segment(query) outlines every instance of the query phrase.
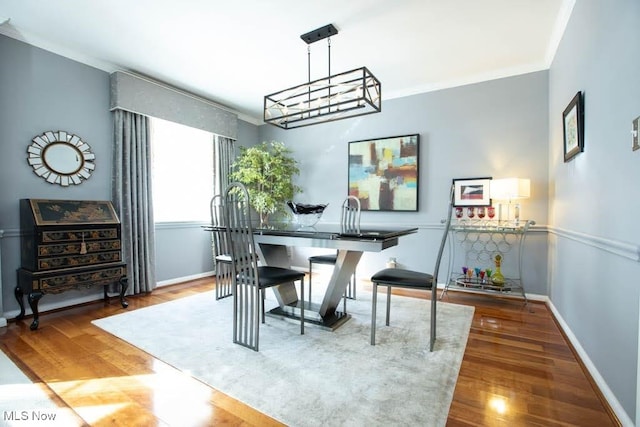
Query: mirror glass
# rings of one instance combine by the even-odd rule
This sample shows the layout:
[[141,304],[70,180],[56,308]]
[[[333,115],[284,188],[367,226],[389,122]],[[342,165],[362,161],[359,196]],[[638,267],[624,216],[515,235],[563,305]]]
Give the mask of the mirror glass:
[[42,155],[44,162],[52,171],[66,175],[77,173],[83,165],[82,154],[76,147],[65,142],[61,142],[57,141],[47,146],[43,151]]
[[64,186],[79,184],[90,177],[95,167],[94,161],[95,157],[90,148],[79,136],[62,131],[53,132],[49,131],[33,138],[32,142],[28,148],[28,162],[36,174],[52,184],[58,184]]

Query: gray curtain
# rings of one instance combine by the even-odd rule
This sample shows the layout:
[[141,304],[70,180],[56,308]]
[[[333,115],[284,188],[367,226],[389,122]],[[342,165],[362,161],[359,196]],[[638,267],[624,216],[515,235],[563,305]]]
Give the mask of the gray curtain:
[[223,194],[225,191],[229,183],[229,175],[231,171],[231,167],[235,159],[235,155],[234,146],[235,140],[220,136],[216,136],[216,142],[214,151],[216,158],[214,162],[216,169],[214,185],[214,191],[218,194]]
[[128,294],[137,294],[151,291],[156,287],[155,268],[154,225],[152,198],[150,139],[149,119],[145,116],[118,109],[114,113],[114,150],[112,184],[112,196],[115,207],[119,214],[121,223],[123,253],[127,268],[129,285]]

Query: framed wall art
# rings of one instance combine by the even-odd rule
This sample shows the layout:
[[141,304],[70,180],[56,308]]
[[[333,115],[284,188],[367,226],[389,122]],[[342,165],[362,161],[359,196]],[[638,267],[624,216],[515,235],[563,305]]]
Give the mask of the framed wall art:
[[584,115],[582,94],[579,90],[573,98],[563,113],[564,162],[568,162],[579,153],[584,151]]
[[454,191],[454,202],[453,206],[458,207],[491,206],[490,189],[491,177],[483,177],[481,178],[475,178],[453,179]]
[[348,194],[357,197],[361,204],[361,210],[372,211],[418,211],[419,177],[419,134],[410,134],[406,135],[349,142],[348,167]]

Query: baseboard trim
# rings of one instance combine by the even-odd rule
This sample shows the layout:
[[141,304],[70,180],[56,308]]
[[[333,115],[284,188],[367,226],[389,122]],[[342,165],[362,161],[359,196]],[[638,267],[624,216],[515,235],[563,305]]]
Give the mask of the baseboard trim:
[[215,271],[209,271],[203,273],[171,279],[157,282],[156,285],[158,287],[168,286],[180,283],[186,282],[203,278],[215,276]]
[[582,346],[577,338],[554,305],[550,299],[546,297],[546,302],[560,328],[571,345],[578,358],[589,373],[612,412],[618,419],[622,426],[626,426],[633,427],[635,424],[626,412],[611,390],[608,385],[595,366]]
[[[61,301],[51,302],[46,302],[46,295],[40,300],[41,302],[38,307],[39,314],[42,315],[48,312],[94,302],[103,300],[104,298],[102,287],[96,287],[97,292],[95,294],[91,294],[65,299]],[[15,319],[20,313],[19,309],[4,312],[4,316],[8,319]],[[33,314],[28,304],[25,304],[25,316],[30,316]]]
[[[39,305],[38,310],[41,315],[52,311],[71,307],[103,300],[103,292],[101,287],[95,287],[97,293],[75,297],[56,302],[47,302],[45,297]],[[190,281],[207,277],[215,276],[215,272],[211,271],[198,274],[157,282],[157,287],[167,286]],[[0,321],[0,327],[4,327],[2,320],[13,319],[21,312],[18,308],[1,314]],[[25,315],[29,316],[33,314],[27,304],[25,304]]]

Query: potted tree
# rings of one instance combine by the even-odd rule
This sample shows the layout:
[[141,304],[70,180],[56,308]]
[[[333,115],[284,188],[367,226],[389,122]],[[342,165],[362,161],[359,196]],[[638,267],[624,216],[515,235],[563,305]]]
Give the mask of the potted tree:
[[267,224],[269,215],[286,213],[285,203],[293,199],[295,195],[302,192],[302,188],[292,183],[293,176],[299,173],[297,162],[291,155],[291,151],[282,142],[272,141],[270,142],[263,142],[259,145],[251,147],[241,147],[240,155],[233,164],[230,176],[231,180],[243,183],[248,191],[251,205],[259,215],[261,224]]

